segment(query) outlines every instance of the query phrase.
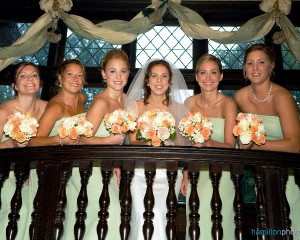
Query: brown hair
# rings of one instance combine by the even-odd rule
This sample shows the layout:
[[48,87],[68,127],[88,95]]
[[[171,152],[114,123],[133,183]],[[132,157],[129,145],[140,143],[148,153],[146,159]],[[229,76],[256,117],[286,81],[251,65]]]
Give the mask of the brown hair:
[[76,59],[66,59],[68,60],[64,60],[59,66],[56,73],[56,81],[54,86],[52,86],[51,91],[51,96],[52,96],[56,95],[59,91],[60,87],[59,88],[60,83],[59,80],[59,76],[63,73],[67,66],[67,65],[72,64],[76,64],[82,67],[84,75],[84,79],[83,84],[87,84],[86,79],[86,74],[85,67],[81,61]]
[[[30,62],[22,62],[18,63],[15,67],[15,69],[13,77],[11,80],[11,84],[13,85],[17,83],[16,82],[22,70],[27,66],[31,66],[35,68],[37,73],[38,73],[40,80],[40,87],[42,87],[42,82],[40,74],[40,70],[39,69],[34,63]],[[14,88],[15,95],[16,95],[17,97],[18,93]]]
[[[275,66],[275,64],[276,59],[275,54],[272,48],[264,44],[255,44],[251,46],[245,51],[244,57],[244,61],[243,63],[245,66],[247,59],[248,56],[251,52],[256,51],[260,51],[264,52],[269,59],[271,64],[273,64]],[[271,73],[270,77],[273,78],[275,77],[275,69],[276,68],[274,67]],[[243,70],[244,76],[246,78],[245,70]]]
[[66,59],[68,60],[64,60],[60,65],[58,69],[56,74],[57,78],[57,82],[56,80],[57,85],[59,85],[59,76],[63,73],[67,66],[67,65],[72,64],[76,64],[80,66],[81,66],[82,69],[84,74],[84,80],[83,84],[86,84],[86,74],[85,67],[81,61],[76,59]]
[[[150,62],[145,71],[144,86],[143,85],[144,93],[144,104],[146,105],[149,103],[148,100],[151,94],[151,90],[149,86],[148,87],[149,80],[151,73],[152,68],[157,65],[162,65],[166,67],[169,73],[169,84],[171,84],[172,78],[172,71],[170,65],[167,61],[163,60],[155,60],[151,62]],[[171,91],[170,87],[169,87],[166,92],[166,99],[162,102],[167,106],[169,106],[170,92]]]

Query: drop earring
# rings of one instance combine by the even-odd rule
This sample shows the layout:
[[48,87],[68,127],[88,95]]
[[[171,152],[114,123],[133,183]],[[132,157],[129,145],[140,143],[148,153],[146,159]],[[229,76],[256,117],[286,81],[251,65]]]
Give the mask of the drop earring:
[[59,87],[61,88],[62,87],[62,83],[59,83]]

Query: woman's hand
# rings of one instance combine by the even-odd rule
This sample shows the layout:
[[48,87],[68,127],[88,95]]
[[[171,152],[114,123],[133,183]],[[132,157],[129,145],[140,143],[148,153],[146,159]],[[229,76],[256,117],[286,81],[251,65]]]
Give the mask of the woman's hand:
[[120,168],[114,168],[113,171],[117,178],[117,184],[120,185],[121,177],[121,172]]
[[122,145],[125,139],[125,135],[124,133],[122,134],[112,134],[108,137],[109,139],[109,143],[111,144],[115,144]]
[[238,144],[240,149],[251,149],[252,148],[254,143],[253,144],[253,140],[252,142],[251,140],[249,144],[242,144],[240,140],[239,140]]
[[180,191],[183,196],[186,196],[188,187],[188,171],[186,170],[184,170],[183,175],[183,179],[181,184]]
[[202,143],[194,143],[193,142],[192,147],[200,147],[198,148],[204,147],[204,144]]
[[21,143],[17,141],[11,139],[13,147],[18,147],[18,148],[22,147],[26,147],[28,145],[29,141],[26,141]]
[[66,145],[78,145],[80,141],[80,136],[78,136],[77,139],[72,139],[68,137],[62,138],[60,138],[60,142],[59,142],[61,146]]

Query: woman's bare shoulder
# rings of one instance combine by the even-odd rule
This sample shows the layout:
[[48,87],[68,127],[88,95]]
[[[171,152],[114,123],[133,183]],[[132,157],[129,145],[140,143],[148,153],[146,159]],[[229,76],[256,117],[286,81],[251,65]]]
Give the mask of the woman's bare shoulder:
[[245,86],[247,87],[244,87],[236,91],[234,95],[234,100],[236,97],[240,97],[244,94],[249,91],[249,86]]
[[14,108],[15,108],[16,104],[16,103],[15,99],[10,99],[12,100],[8,100],[0,104],[0,110],[2,117],[5,112],[7,116],[8,115],[12,113]]

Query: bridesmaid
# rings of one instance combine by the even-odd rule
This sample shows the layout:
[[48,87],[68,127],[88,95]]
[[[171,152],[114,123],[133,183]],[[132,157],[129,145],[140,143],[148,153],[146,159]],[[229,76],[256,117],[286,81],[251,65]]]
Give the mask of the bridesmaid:
[[[260,146],[254,144],[244,145],[240,144],[240,148],[246,149],[265,150],[300,153],[300,131],[299,110],[293,97],[288,90],[271,81],[274,76],[275,62],[275,55],[272,49],[266,45],[262,44],[255,44],[246,50],[244,58],[244,77],[251,82],[251,84],[237,91],[234,97],[240,111],[246,113],[257,114],[262,120],[265,127],[266,135],[266,143]],[[290,217],[292,221],[291,229],[300,229],[300,220],[298,214],[300,210],[300,199],[299,188],[296,186],[293,174],[291,173],[288,179],[286,190],[287,199],[291,208]]]
[[78,115],[85,115],[85,111],[84,107],[85,101],[85,95],[81,91],[85,82],[85,68],[83,64],[78,60],[74,59],[65,60],[60,66],[57,72],[57,84],[59,88],[58,93],[54,97],[50,99],[44,113],[39,121],[39,126],[38,130],[37,137],[32,139],[29,144],[31,146],[52,146],[59,145],[78,144],[78,140],[73,140],[68,137],[61,139],[58,134],[58,127],[61,122],[67,117]]
[[[17,112],[25,113],[30,112],[38,121],[45,110],[47,102],[36,97],[38,92],[41,87],[41,81],[40,72],[37,66],[29,62],[22,62],[17,65],[12,83],[12,88],[14,89],[16,96],[15,98],[2,103],[0,106],[0,140],[1,138],[0,148],[26,147],[28,145],[28,141],[20,143],[5,136],[3,130],[8,116]],[[31,217],[31,213],[33,209],[33,200],[36,193],[32,187],[30,180],[29,183],[23,185],[22,192],[22,207],[20,211],[20,218],[18,222],[18,231],[16,239],[24,239],[25,235],[29,240],[29,232],[28,230]],[[0,239],[6,239],[5,232],[8,221],[8,215],[11,211],[10,204],[16,185],[16,179],[13,171],[11,171],[1,190],[1,201],[2,203],[0,213]],[[31,170],[31,174],[34,174],[35,170]]]
[[[125,86],[127,83],[130,71],[129,70],[129,62],[127,54],[123,51],[118,49],[112,49],[104,57],[100,66],[102,77],[107,85],[106,89],[102,92],[95,96],[86,115],[87,119],[93,124],[93,132],[94,136],[89,138],[82,137],[80,141],[81,144],[123,144],[125,136],[124,134],[118,135],[111,134],[106,130],[103,119],[106,114],[111,113],[115,110],[120,108],[124,108],[124,101],[126,97],[123,91]],[[119,188],[120,178],[120,169],[115,167],[113,176],[110,181],[109,190],[110,202],[108,224],[108,234],[106,239],[120,239],[120,234],[118,230],[121,223],[120,220]],[[99,188],[99,183],[95,181],[93,195],[91,197],[97,202],[100,196],[95,193]],[[90,185],[92,182],[93,176],[96,171],[94,170],[90,180]],[[94,223],[95,227],[96,223]]]
[[[205,54],[199,58],[196,64],[196,72],[195,76],[202,93],[189,97],[186,102],[190,112],[199,112],[210,119],[213,124],[213,131],[210,139],[202,143],[197,143],[192,146],[196,147],[210,147],[235,148],[236,140],[232,133],[232,129],[236,123],[235,119],[237,114],[237,107],[234,100],[224,95],[218,91],[218,86],[223,77],[223,72],[220,60],[211,54]],[[212,239],[211,233],[212,225],[211,217],[212,213],[210,203],[212,196],[212,184],[209,177],[208,164],[206,165],[201,165],[197,191],[200,199],[200,206],[199,210],[200,218],[200,229],[201,233],[200,238],[205,240]],[[223,217],[222,225],[223,229],[223,239],[235,239],[234,232],[234,212],[233,208],[234,190],[234,186],[231,180],[228,166],[223,166],[223,170],[219,188],[222,205],[222,209],[221,213]],[[190,188],[188,188],[188,180],[187,171],[184,171],[184,177],[181,188],[181,192],[189,198],[190,192]],[[187,225],[186,236],[189,240],[188,231],[189,223]],[[187,216],[189,216],[189,209],[187,206]]]
[[[61,139],[58,134],[59,125],[67,118],[71,116],[85,116],[85,111],[84,107],[85,101],[85,95],[81,93],[83,87],[85,82],[85,67],[79,60],[73,59],[65,60],[59,67],[57,71],[57,79],[58,93],[49,101],[45,111],[39,121],[39,125],[37,136],[29,141],[29,146],[43,146],[74,145],[78,144],[79,139],[73,140],[68,137]],[[75,214],[77,210],[77,199],[80,188],[80,183],[79,168],[73,168],[71,177],[68,182],[66,191],[67,197],[67,202],[65,210],[64,231],[63,235],[61,239],[67,239],[74,238],[74,234]],[[89,207],[93,205],[89,203],[87,211],[88,216],[86,220],[86,226],[90,227],[89,222],[93,214],[97,216],[91,219],[93,223],[97,217],[98,207],[91,210]],[[93,230],[85,231],[95,238],[97,237],[96,230],[96,226],[94,226],[94,233]],[[36,179],[32,179],[31,182],[35,183],[37,188],[37,176],[35,176]],[[73,183],[74,177],[79,184],[76,187]],[[100,186],[98,191],[101,191]]]

